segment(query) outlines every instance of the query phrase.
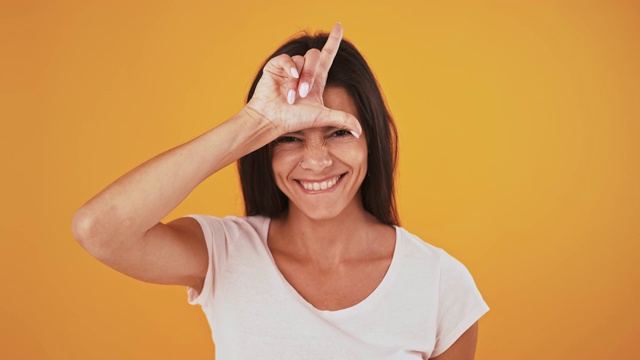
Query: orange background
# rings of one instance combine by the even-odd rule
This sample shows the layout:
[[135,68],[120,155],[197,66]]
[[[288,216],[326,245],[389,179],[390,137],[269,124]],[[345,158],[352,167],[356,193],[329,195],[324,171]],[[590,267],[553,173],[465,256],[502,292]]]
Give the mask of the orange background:
[[[73,212],[111,181],[150,157],[201,134],[239,110],[252,79],[266,55],[300,29],[330,29],[335,21],[342,21],[346,36],[360,48],[377,74],[400,130],[399,203],[403,225],[430,243],[445,248],[469,267],[492,310],[481,321],[477,359],[637,359],[637,340],[640,329],[640,228],[638,221],[640,210],[640,3],[633,1],[424,1],[268,1],[175,1],[13,1],[0,4],[0,151],[2,171],[0,265],[0,359],[212,359],[214,351],[209,328],[201,309],[187,305],[186,287],[145,284],[122,275],[93,259],[74,240],[69,229]],[[201,184],[167,219],[192,213],[241,214],[242,204],[235,167],[230,166]]]

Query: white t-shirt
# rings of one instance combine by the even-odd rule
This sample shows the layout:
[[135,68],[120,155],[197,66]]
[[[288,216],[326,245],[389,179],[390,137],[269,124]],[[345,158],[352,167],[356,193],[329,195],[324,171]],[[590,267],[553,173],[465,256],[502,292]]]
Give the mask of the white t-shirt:
[[203,230],[209,254],[209,266],[201,294],[188,287],[188,303],[201,305],[210,325],[218,359],[426,359],[437,356],[447,349],[475,322],[489,309],[478,291],[470,274],[462,264],[442,250],[426,243],[400,227],[396,227],[396,243],[390,267],[380,284],[366,299],[351,307],[336,311],[318,310],[305,300],[285,279],[278,269],[266,243],[270,219],[263,217],[227,217],[222,219],[201,215],[190,215],[199,222]]

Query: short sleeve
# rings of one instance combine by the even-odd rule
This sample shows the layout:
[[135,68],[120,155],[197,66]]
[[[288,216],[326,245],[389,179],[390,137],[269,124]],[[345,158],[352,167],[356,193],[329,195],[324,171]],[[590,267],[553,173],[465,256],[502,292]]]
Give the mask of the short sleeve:
[[442,250],[440,266],[440,278],[436,344],[432,353],[433,357],[440,355],[445,351],[472,325],[490,309],[483,299],[470,273],[463,264]]
[[218,219],[210,216],[196,215],[188,215],[198,221],[202,229],[206,243],[209,261],[202,291],[199,293],[194,289],[190,287],[187,288],[188,298],[188,303],[192,305],[197,305],[206,306],[213,294],[215,282],[216,269],[219,265],[216,256],[219,251],[215,248],[225,242],[225,237],[224,228]]

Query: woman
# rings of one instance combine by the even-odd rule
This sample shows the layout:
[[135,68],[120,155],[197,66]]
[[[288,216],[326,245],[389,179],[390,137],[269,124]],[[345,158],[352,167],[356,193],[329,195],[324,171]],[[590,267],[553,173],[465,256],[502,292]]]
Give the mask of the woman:
[[[114,182],[80,209],[74,217],[73,232],[80,244],[96,258],[121,272],[147,282],[188,286],[189,303],[201,305],[210,323],[218,359],[363,359],[474,359],[478,319],[488,310],[466,269],[448,254],[423,242],[398,226],[393,190],[393,171],[395,164],[395,129],[370,68],[352,44],[342,40],[342,26],[337,23],[329,35],[305,36],[288,42],[271,56],[252,85],[247,104],[236,115],[196,139],[154,157]],[[218,219],[210,216],[192,215],[163,224],[159,222],[203,180],[238,159],[247,216]]]

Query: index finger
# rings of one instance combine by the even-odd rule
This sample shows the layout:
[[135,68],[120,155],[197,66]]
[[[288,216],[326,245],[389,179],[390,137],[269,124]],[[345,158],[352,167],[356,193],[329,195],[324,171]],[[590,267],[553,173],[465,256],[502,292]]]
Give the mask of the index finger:
[[334,26],[326,42],[321,51],[319,65],[319,81],[321,86],[324,87],[329,70],[338,51],[343,35],[343,29],[341,23],[337,22]]

